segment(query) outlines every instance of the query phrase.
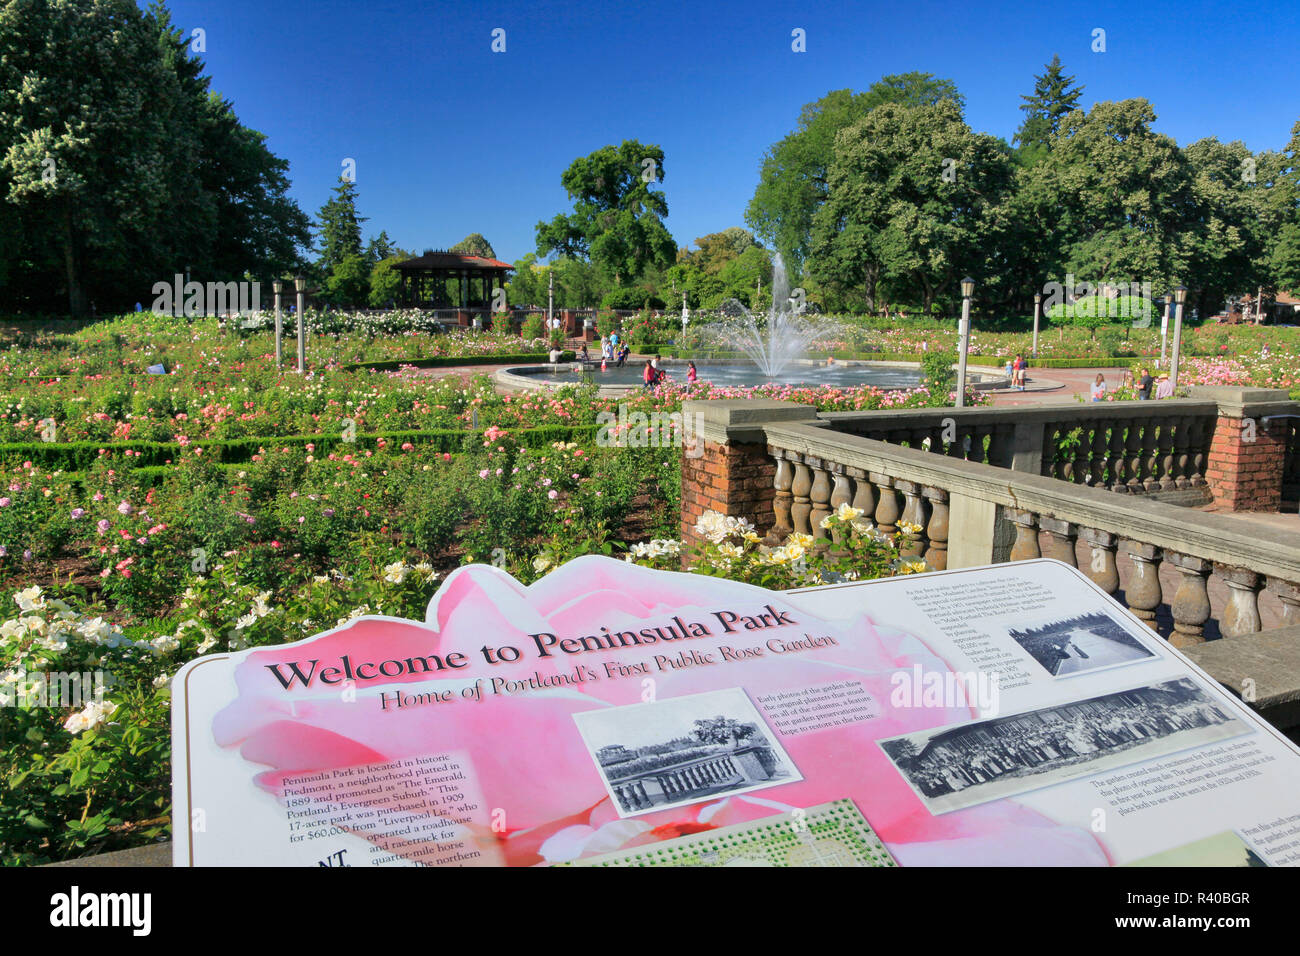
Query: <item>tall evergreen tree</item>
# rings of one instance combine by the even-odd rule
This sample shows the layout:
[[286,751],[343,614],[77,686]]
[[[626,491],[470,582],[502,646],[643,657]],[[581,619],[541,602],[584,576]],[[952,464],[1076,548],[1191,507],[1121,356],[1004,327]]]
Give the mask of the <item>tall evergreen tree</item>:
[[323,272],[329,273],[349,256],[360,255],[362,251],[361,236],[361,223],[368,220],[358,216],[356,207],[357,189],[355,182],[340,177],[339,183],[334,188],[334,194],[319,210],[317,227],[320,233],[321,249],[321,258],[318,264]]
[[1079,102],[1084,86],[1074,86],[1075,76],[1065,74],[1058,54],[1054,55],[1052,61],[1045,66],[1045,72],[1036,76],[1034,90],[1031,95],[1020,97],[1024,101],[1019,109],[1027,115],[1013,141],[1020,147],[1022,161],[1030,164],[1040,158],[1047,148],[1051,137],[1059,130],[1064,116],[1079,107]]

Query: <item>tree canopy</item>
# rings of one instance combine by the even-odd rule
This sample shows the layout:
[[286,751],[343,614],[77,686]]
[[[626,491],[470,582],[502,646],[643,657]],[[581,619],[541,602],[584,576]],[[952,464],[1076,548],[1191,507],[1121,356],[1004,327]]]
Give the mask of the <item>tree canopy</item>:
[[161,3],[143,12],[129,0],[0,0],[0,260],[0,308],[49,310],[59,296],[76,315],[94,303],[103,308],[122,307],[146,297],[153,283],[187,271],[200,280],[217,281],[278,274],[298,263],[310,239],[308,220],[288,196],[287,163],[268,152],[263,135],[240,125],[229,102],[209,90],[203,67]]

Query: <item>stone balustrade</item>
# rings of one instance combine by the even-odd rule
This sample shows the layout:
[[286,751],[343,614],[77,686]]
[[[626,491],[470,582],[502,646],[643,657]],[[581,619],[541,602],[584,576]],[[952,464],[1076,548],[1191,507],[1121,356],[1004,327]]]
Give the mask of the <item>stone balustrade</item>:
[[[1280,626],[1300,625],[1300,542],[1296,535],[1261,525],[1247,528],[1236,518],[1190,509],[1152,497],[1146,480],[1192,483],[1199,470],[1203,482],[1237,480],[1262,498],[1261,479],[1214,475],[1214,444],[1230,465],[1251,462],[1254,450],[1240,447],[1249,420],[1257,443],[1273,426],[1255,417],[1293,406],[1271,393],[1259,398],[1234,389],[1234,396],[1151,403],[1152,439],[1133,402],[1121,411],[1065,407],[1010,411],[1027,419],[1028,428],[992,417],[989,409],[869,413],[825,413],[795,403],[734,401],[689,403],[685,411],[699,415],[705,454],[684,464],[683,534],[690,541],[695,520],[705,507],[749,518],[775,542],[794,531],[810,534],[829,547],[819,520],[845,502],[865,512],[884,533],[908,527],[901,551],[939,569],[1048,556],[1079,567],[1080,541],[1085,555],[1081,570],[1155,629],[1161,606],[1170,608],[1169,640],[1182,647],[1204,641],[1207,622],[1213,620],[1224,637],[1260,631],[1259,595],[1266,587],[1281,604]],[[1025,435],[1045,436],[1078,427],[1100,432],[1105,424],[1115,479],[1140,485],[1116,495],[1114,485],[1077,483],[1037,469],[1020,468],[1034,453]],[[1261,446],[1276,464],[1276,483],[1280,488],[1283,439],[1275,435]],[[985,460],[950,452],[966,429]],[[1208,584],[1213,574],[1226,586],[1227,598],[1213,608]],[[696,469],[712,472],[712,494],[699,496]],[[1160,573],[1162,564],[1177,570],[1177,586],[1163,588]],[[771,474],[771,499],[753,486]],[[747,477],[730,479],[727,468],[737,468]],[[896,442],[866,437],[875,430]],[[1196,444],[1208,429],[1212,445]],[[734,508],[727,487],[739,487]],[[753,510],[770,502],[770,514]],[[1153,456],[1167,461],[1152,467]]]

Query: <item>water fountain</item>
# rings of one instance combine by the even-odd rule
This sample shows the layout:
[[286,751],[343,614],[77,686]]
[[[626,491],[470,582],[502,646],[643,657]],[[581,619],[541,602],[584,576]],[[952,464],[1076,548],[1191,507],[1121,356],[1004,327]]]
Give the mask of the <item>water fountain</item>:
[[757,317],[739,301],[731,298],[723,304],[720,318],[707,323],[699,331],[700,339],[708,344],[730,350],[738,349],[748,356],[768,379],[777,379],[794,362],[802,357],[814,342],[835,338],[840,329],[838,321],[809,314],[800,296],[797,301],[791,297],[787,275],[780,252],[773,254],[773,278],[772,305],[765,316]]

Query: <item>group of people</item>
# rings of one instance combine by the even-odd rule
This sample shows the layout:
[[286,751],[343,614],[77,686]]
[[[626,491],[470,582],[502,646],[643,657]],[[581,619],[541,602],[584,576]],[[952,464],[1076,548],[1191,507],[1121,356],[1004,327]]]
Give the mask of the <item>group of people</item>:
[[[1138,379],[1134,382],[1139,400],[1150,400],[1153,396],[1157,399],[1172,398],[1174,393],[1173,385],[1167,374],[1163,373],[1159,376],[1158,380],[1153,377],[1149,369],[1144,366]],[[1090,388],[1090,397],[1093,402],[1106,401],[1107,385],[1104,374],[1098,373]]]
[[1005,367],[1005,373],[1009,379],[1013,390],[1025,391],[1025,372],[1028,364],[1021,354],[1017,354],[1013,360],[1008,360]]
[[[615,332],[608,336],[601,336],[600,346],[602,361],[608,363],[613,362],[618,367],[623,367],[630,352],[630,348],[625,341],[620,341],[619,333]],[[583,360],[587,361],[587,351],[584,343],[582,356]]]
[[[658,359],[654,358],[646,362],[643,371],[643,389],[647,391],[652,390],[668,378],[668,373],[658,365]],[[689,361],[686,380],[688,384],[694,384],[698,379],[698,374],[694,361]]]
[[912,773],[914,781],[926,796],[940,796],[1059,761],[1066,761],[1195,728],[1223,722],[1227,718],[1214,706],[1189,702],[1165,707],[1144,703],[1104,712],[1075,713],[1048,726],[1033,729],[1006,725],[977,741],[963,740],[960,746],[943,745],[921,760]]

